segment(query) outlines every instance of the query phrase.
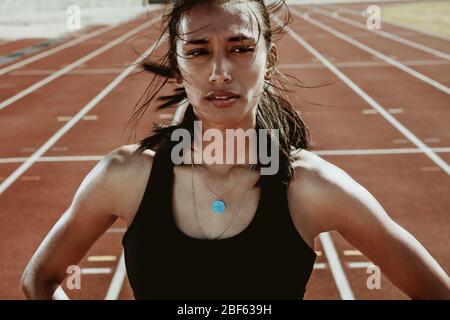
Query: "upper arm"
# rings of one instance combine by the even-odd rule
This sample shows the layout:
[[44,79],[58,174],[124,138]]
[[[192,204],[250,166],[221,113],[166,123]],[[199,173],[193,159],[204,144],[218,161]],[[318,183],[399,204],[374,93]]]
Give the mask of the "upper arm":
[[333,200],[335,208],[334,212],[328,212],[332,229],[336,230],[350,243],[357,248],[375,264],[396,285],[412,298],[431,297],[445,297],[450,298],[450,280],[444,271],[437,262],[416,238],[391,218],[381,205],[369,191],[344,173],[343,181],[332,186],[336,189],[336,196]]
[[317,159],[308,167],[303,166],[301,172],[305,177],[301,185],[301,196],[306,204],[302,205],[306,210],[305,219],[312,225],[317,233],[334,230],[338,231],[346,240],[371,260],[390,280],[411,297],[421,297],[434,295],[438,297],[450,297],[450,281],[445,272],[423,246],[407,231],[393,220],[370,192],[341,169],[322,159]]
[[60,283],[66,277],[66,270],[68,266],[78,264],[88,250],[93,244],[117,219],[117,211],[120,205],[122,183],[121,178],[126,170],[127,155],[129,151],[125,146],[113,151],[106,156],[86,175],[75,194],[72,202],[42,242],[30,261],[24,273],[24,278],[28,277],[30,281],[48,281]]

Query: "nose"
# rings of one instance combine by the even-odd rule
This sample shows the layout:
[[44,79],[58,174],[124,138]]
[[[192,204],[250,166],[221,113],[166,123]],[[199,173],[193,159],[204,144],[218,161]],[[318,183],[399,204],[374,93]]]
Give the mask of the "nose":
[[224,66],[224,62],[215,62],[213,65],[211,74],[209,78],[209,82],[211,83],[218,84],[227,83],[231,82],[232,78],[230,74]]

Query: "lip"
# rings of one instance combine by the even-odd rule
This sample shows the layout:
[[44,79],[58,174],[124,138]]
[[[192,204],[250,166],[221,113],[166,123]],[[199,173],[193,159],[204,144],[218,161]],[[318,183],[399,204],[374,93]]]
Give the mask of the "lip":
[[[236,93],[232,91],[214,91],[207,94],[206,98],[207,100],[217,107],[222,108],[224,108],[231,107],[235,101],[239,99],[239,95]],[[214,97],[226,97],[226,99],[222,98],[223,99],[217,98]]]
[[207,98],[208,101],[214,105],[219,108],[227,108],[232,106],[239,98],[238,96],[233,96],[233,97],[225,99],[221,99]]
[[213,98],[217,96],[222,97],[239,97],[239,94],[235,92],[231,91],[212,91],[207,94],[206,98],[209,99]]

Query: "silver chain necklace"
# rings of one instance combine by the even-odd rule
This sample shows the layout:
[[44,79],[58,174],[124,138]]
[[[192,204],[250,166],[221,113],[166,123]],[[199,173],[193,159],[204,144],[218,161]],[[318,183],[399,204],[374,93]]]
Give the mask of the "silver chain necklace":
[[195,197],[194,178],[194,172],[192,169],[191,180],[192,184],[193,196],[194,209],[196,220],[198,225],[205,237],[209,240],[216,240],[220,238],[231,226],[236,218],[239,214],[241,207],[246,196],[250,189],[252,189],[252,185],[248,188],[247,189],[243,194],[237,205],[237,207],[235,213],[226,227],[217,237],[213,238],[208,238],[205,233],[203,228],[200,223],[200,221],[198,217],[197,208]]
[[[224,213],[226,206],[225,199],[224,201],[225,195],[229,194],[233,189],[230,190],[221,196],[217,195],[201,176],[200,173],[197,168],[192,161],[192,168],[196,171],[198,175],[205,185],[210,193],[215,199],[212,203],[211,206],[211,210],[216,214],[220,214]],[[244,177],[250,176],[251,170],[254,166],[250,165],[248,169],[246,171],[247,175],[242,175],[243,178],[239,182],[238,187],[240,184],[244,179]]]

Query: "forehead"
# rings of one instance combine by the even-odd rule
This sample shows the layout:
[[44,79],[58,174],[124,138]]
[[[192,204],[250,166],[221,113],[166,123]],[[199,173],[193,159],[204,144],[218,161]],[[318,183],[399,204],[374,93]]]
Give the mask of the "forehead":
[[180,37],[187,40],[208,37],[212,35],[223,36],[238,34],[242,34],[246,36],[256,38],[258,35],[258,23],[257,19],[258,14],[255,7],[250,3],[241,3],[230,2],[219,5],[214,1],[200,4],[189,11],[180,21]]

